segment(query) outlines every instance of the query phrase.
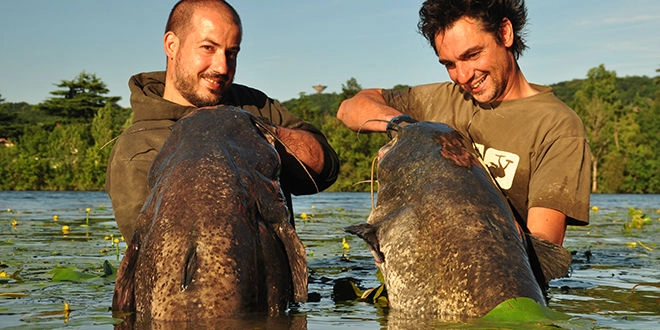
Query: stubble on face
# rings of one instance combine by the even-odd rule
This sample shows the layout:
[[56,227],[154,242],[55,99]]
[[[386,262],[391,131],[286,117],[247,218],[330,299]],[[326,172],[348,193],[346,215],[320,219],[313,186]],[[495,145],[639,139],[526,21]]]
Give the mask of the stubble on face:
[[242,30],[239,21],[223,6],[204,6],[196,9],[186,30],[180,32],[180,38],[172,40],[179,41],[178,46],[168,68],[171,87],[169,94],[166,82],[166,94],[175,102],[201,107],[219,105],[222,101],[222,96],[232,84],[236,68],[236,59],[240,46]]
[[[178,91],[182,97],[195,106],[198,107],[212,106],[220,104],[223,92],[231,85],[232,79],[227,75],[214,72],[205,71],[199,74],[191,71],[187,71],[182,63],[179,53],[176,59],[175,72],[176,78],[174,86]],[[220,84],[219,88],[215,89],[200,89],[198,86],[201,79],[210,79]]]

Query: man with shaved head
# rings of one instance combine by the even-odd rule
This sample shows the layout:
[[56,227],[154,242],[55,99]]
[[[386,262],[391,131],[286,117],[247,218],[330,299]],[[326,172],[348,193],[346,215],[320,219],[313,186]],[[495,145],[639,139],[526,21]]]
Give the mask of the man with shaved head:
[[166,26],[163,43],[167,61],[166,71],[140,73],[130,78],[131,104],[134,112],[131,126],[121,134],[113,148],[107,170],[106,190],[111,198],[116,220],[121,233],[128,241],[132,237],[139,213],[149,193],[147,185],[147,173],[153,160],[171,131],[172,125],[179,119],[201,107],[224,105],[239,107],[267,120],[276,127],[277,136],[288,148],[278,148],[282,162],[281,184],[291,210],[291,195],[314,194],[328,187],[337,179],[339,165],[337,155],[321,132],[311,124],[289,113],[285,107],[259,90],[233,83],[242,36],[242,25],[239,15],[231,5],[222,0],[181,0],[173,7]]

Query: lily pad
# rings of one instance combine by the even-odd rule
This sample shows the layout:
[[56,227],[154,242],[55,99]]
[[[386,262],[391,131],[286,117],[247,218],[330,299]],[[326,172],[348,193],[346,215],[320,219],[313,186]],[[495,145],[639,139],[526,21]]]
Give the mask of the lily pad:
[[67,281],[74,282],[81,282],[93,278],[98,277],[98,276],[82,272],[75,269],[67,268],[60,268],[62,269],[57,269],[53,271],[52,281],[57,282]]
[[512,298],[501,303],[488,313],[481,320],[497,322],[521,322],[525,323],[530,322],[539,322],[559,320],[565,320],[571,318],[567,314],[552,310],[548,307],[542,305],[532,299],[524,297]]

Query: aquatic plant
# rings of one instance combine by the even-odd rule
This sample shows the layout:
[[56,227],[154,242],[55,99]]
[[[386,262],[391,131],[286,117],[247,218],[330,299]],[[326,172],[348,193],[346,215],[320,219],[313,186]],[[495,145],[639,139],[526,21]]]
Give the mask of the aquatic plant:
[[22,282],[22,280],[20,276],[19,275],[23,268],[20,268],[14,272],[10,274],[5,270],[0,271],[0,283],[7,283],[11,280],[14,280],[18,282]]
[[299,216],[305,223],[312,220],[313,219],[315,215],[314,212],[315,206],[313,205],[310,207],[312,208],[312,212],[308,213],[302,212]]
[[623,223],[623,229],[624,233],[630,233],[632,229],[641,229],[645,226],[652,224],[653,220],[646,214],[640,209],[637,209],[630,207],[628,211],[628,217],[630,221]]
[[51,280],[54,282],[71,282],[78,283],[93,279],[104,278],[114,280],[114,276],[116,275],[116,270],[106,259],[102,266],[102,270],[98,272],[90,272],[87,270],[79,270],[75,265],[57,266],[47,272],[52,274]]
[[350,245],[347,242],[345,236],[344,238],[343,236],[341,245],[342,251],[342,259],[344,260],[348,260],[348,253],[350,249]]
[[86,207],[86,222],[85,226],[89,226],[89,217],[91,210],[92,209],[88,207],[87,209]]

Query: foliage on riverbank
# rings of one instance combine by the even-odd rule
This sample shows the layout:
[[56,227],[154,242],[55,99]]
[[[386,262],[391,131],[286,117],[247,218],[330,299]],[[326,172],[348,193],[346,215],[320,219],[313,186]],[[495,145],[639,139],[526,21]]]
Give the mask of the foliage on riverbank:
[[[0,97],[0,190],[104,190],[105,170],[113,141],[130,122],[132,114],[131,109],[118,106],[119,97],[105,96],[109,91],[99,77],[83,72],[71,81],[63,80],[51,97],[41,104],[7,103]],[[577,79],[552,85],[557,96],[574,109],[585,123],[595,161],[592,169],[594,180],[593,192],[610,193],[660,193],[660,162],[657,137],[660,132],[660,77],[616,77],[616,73],[601,65],[590,70],[586,79]],[[384,134],[358,134],[347,129],[334,117],[341,101],[352,96],[363,88],[351,77],[342,88],[342,93],[300,94],[298,98],[282,102],[292,112],[313,123],[324,132],[340,157],[342,174],[329,191],[369,191],[373,159],[387,139]]]

